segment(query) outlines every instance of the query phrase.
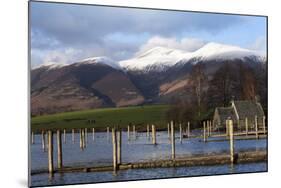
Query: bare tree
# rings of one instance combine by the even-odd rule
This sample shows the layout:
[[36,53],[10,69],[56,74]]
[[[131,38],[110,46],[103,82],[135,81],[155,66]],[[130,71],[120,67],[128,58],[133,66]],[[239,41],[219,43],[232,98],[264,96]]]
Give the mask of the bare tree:
[[208,101],[210,107],[223,106],[228,106],[230,101],[233,97],[237,97],[239,92],[239,88],[238,77],[237,73],[234,68],[230,63],[226,62],[225,63],[225,64],[217,70],[214,74],[212,78],[209,82],[208,95],[209,96]]
[[206,91],[207,81],[207,77],[205,73],[205,65],[202,63],[197,63],[193,68],[190,77],[191,84],[192,86],[192,92],[194,96],[196,101],[197,113],[198,119],[202,118],[201,117],[201,113],[203,108],[203,104]]

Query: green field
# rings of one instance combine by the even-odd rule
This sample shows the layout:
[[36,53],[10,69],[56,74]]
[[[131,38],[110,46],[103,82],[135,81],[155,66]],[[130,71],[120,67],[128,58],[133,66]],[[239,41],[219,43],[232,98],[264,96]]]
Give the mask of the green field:
[[31,118],[31,127],[33,131],[38,131],[44,129],[54,129],[61,128],[65,129],[80,128],[89,128],[94,127],[98,130],[104,130],[108,127],[112,127],[117,126],[125,128],[130,124],[132,125],[136,125],[137,129],[146,129],[144,125],[148,124],[155,124],[158,128],[166,126],[166,112],[170,106],[166,105],[150,105],[148,106],[127,107],[115,108],[106,108],[80,111],[61,113],[51,115],[47,115],[35,117]]

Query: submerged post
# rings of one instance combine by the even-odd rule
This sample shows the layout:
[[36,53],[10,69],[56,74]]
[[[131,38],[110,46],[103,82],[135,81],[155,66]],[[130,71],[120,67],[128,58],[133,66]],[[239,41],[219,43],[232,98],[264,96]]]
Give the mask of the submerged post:
[[171,123],[171,140],[172,154],[172,158],[174,161],[175,157],[175,140],[174,125],[172,120]]
[[266,126],[265,123],[266,125],[265,120],[265,116],[263,116],[263,132],[265,136],[266,132]]
[[207,127],[207,133],[206,135],[208,138],[209,134],[209,121],[207,119],[206,123]]
[[86,148],[85,135],[85,129],[82,129],[82,145],[83,149]]
[[180,143],[182,143],[182,126],[180,122],[179,126],[179,130],[180,138]]
[[246,133],[246,137],[248,134],[248,118],[246,116],[245,121],[245,125]]
[[228,120],[229,133],[230,147],[230,159],[231,163],[234,163],[234,142],[233,127],[233,122],[232,120]]
[[205,143],[206,141],[206,125],[204,120],[203,122],[203,137]]
[[74,128],[73,130],[72,128],[72,143],[76,142],[75,141],[75,136],[74,138],[75,132]]
[[152,125],[152,144],[154,144],[155,146],[156,142],[156,130],[155,125]]
[[168,122],[167,127],[168,132],[167,130],[168,138],[169,140],[170,138],[170,126]]
[[84,150],[84,143],[85,145],[84,140],[84,129],[81,129],[81,134],[82,146],[82,150]]
[[149,131],[149,125],[147,123],[147,134],[146,135],[148,138],[148,140],[150,136]]
[[42,130],[41,134],[42,148],[45,153],[45,134],[43,130]]
[[255,129],[256,135],[256,139],[258,139],[258,119],[256,114],[255,117]]
[[229,136],[229,129],[228,124],[228,120],[226,120],[226,136]]
[[89,129],[85,128],[85,143],[88,143],[88,130]]
[[113,157],[113,170],[116,171],[117,169],[117,150],[116,139],[116,135],[115,128],[112,128],[112,141],[113,151],[112,149],[113,153],[112,151]]
[[34,140],[34,132],[32,130],[31,137],[31,143],[34,144],[35,143]]
[[80,141],[80,149],[84,150],[83,149],[83,144],[82,141],[83,143],[82,138],[82,129],[79,129]]
[[134,140],[136,140],[136,129],[134,124],[133,126],[133,130]]
[[127,136],[129,142],[130,139],[130,126],[128,124],[127,131]]
[[121,149],[122,145],[122,130],[120,130],[118,131],[117,144],[117,164],[120,165],[122,161],[121,159],[122,155],[122,149],[121,151],[122,147]]
[[208,137],[212,136],[211,135],[211,122],[212,121],[208,120]]
[[48,132],[48,170],[50,174],[52,174],[54,169],[53,166],[53,133],[50,129]]
[[92,138],[94,142],[95,139],[95,128],[92,128]]
[[188,121],[187,133],[188,139],[190,136],[190,122]]
[[57,156],[58,164],[58,168],[61,169],[63,165],[62,156],[62,144],[61,139],[62,141],[61,137],[61,133],[60,130],[57,130]]
[[210,125],[209,132],[210,130],[209,135],[210,137],[212,133],[212,122],[213,121],[209,120],[209,127]]
[[64,134],[64,143],[66,143],[66,130],[64,128],[63,132]]

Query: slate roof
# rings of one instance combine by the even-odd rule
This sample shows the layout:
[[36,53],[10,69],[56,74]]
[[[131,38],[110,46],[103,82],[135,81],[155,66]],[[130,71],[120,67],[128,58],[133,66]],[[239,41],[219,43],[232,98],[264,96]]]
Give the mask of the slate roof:
[[243,119],[247,117],[254,117],[256,114],[258,117],[262,117],[264,116],[264,112],[260,103],[254,101],[250,101],[246,100],[244,101],[234,101],[234,104],[238,114],[239,118],[239,119]]
[[234,109],[233,107],[218,107],[215,109],[217,109],[219,117],[220,117],[221,122],[225,123],[224,122],[230,117],[233,121],[236,121],[237,120]]

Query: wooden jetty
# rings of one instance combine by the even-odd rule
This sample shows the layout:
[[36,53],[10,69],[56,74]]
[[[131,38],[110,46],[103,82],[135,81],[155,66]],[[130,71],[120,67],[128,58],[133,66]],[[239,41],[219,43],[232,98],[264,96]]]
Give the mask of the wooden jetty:
[[[230,164],[231,160],[228,153],[224,153],[220,154],[198,155],[194,156],[180,157],[174,160],[170,159],[157,160],[140,162],[132,163],[123,163],[117,166],[119,170],[135,169],[146,168],[161,168],[187,166],[200,166],[215,165],[219,165]],[[234,156],[234,163],[244,163],[263,162],[267,161],[267,151],[262,150],[260,151],[254,151],[240,152]],[[77,167],[68,167],[66,166],[61,169],[55,168],[53,172],[63,173],[64,172],[93,172],[112,171],[113,166],[95,166],[87,167],[83,166]],[[35,170],[30,173],[33,175],[37,174],[48,173],[48,170]]]

